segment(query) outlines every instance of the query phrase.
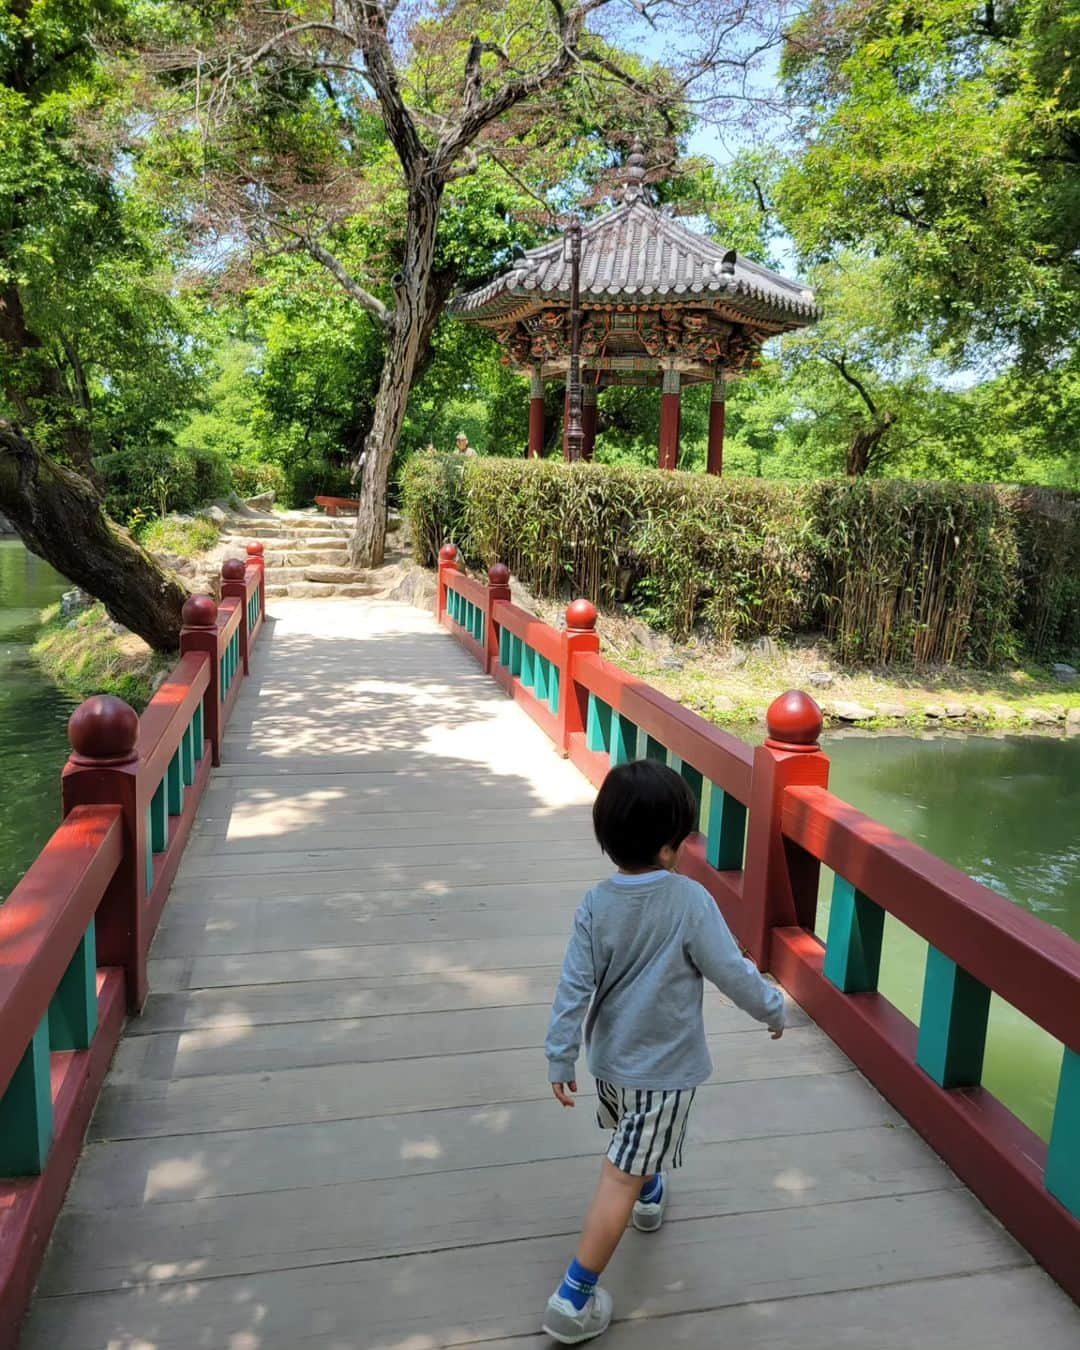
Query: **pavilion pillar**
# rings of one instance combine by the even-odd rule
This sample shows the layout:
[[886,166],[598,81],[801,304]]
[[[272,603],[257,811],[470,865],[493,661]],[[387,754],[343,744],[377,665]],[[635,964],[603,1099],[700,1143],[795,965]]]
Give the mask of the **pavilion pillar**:
[[665,469],[677,469],[679,455],[679,436],[681,389],[680,372],[674,368],[664,368],[662,374],[662,384],[660,418],[659,455],[659,467]]
[[590,383],[583,386],[583,397],[582,420],[584,435],[582,450],[582,459],[590,462],[594,455],[598,413],[598,391],[595,384]]
[[727,379],[725,371],[718,371],[713,379],[708,433],[707,473],[719,476],[723,470],[723,455],[726,409],[726,389]]
[[530,372],[530,396],[528,458],[538,458],[542,456],[544,447],[546,427],[543,382],[539,367],[533,366]]

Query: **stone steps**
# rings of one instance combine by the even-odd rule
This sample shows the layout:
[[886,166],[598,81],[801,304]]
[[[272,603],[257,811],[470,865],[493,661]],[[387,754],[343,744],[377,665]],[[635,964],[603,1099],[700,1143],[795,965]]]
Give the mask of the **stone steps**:
[[349,583],[362,580],[366,577],[366,569],[351,568],[344,562],[339,565],[335,565],[322,558],[318,563],[289,566],[266,567],[267,586],[287,585],[300,581],[336,583]]
[[300,546],[283,550],[266,550],[263,556],[267,570],[282,567],[315,566],[324,565],[347,565],[348,553],[347,548],[331,545],[319,545],[311,547]]
[[369,581],[357,581],[346,583],[337,583],[298,581],[287,584],[272,584],[267,580],[267,599],[284,598],[296,599],[345,597],[349,598],[365,596],[374,594],[377,588]]

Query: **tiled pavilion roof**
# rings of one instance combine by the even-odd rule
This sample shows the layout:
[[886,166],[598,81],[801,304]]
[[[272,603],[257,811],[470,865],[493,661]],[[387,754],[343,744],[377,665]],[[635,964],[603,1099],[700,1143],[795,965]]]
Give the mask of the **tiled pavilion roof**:
[[[701,308],[719,305],[751,327],[758,321],[777,331],[804,327],[819,317],[811,289],[723,248],[653,208],[638,194],[619,207],[582,227],[581,304],[588,308],[627,303]],[[462,319],[482,322],[511,321],[539,308],[570,306],[571,266],[561,237],[529,251],[504,274],[478,289],[454,298],[449,311]]]

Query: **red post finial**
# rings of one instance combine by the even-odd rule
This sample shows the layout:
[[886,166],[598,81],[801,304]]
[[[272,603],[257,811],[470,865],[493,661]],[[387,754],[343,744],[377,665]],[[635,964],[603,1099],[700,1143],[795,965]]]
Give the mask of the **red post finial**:
[[246,563],[240,559],[232,558],[224,561],[221,570],[222,578],[227,581],[243,581],[246,574]]
[[573,631],[594,631],[597,622],[598,612],[595,606],[587,599],[579,598],[572,602],[566,610],[566,619],[567,629]]
[[823,724],[823,716],[820,708],[812,698],[802,691],[790,690],[778,697],[767,710],[766,719],[769,736],[766,744],[773,748],[792,750],[816,751]]
[[489,583],[494,586],[504,586],[510,583],[510,570],[505,564],[497,563],[489,567],[488,574]]
[[68,724],[68,736],[72,751],[72,762],[83,765],[118,765],[134,762],[137,758],[136,748],[139,731],[139,718],[133,709],[120,698],[110,695],[96,695],[84,701],[73,713]]
[[246,544],[246,552],[249,557],[261,557],[264,553],[264,544],[260,541],[251,541]]
[[210,595],[201,594],[191,596],[184,604],[181,615],[183,626],[187,628],[197,628],[212,629],[216,627],[218,611],[218,606]]
[[455,562],[458,556],[458,551],[453,543],[446,543],[440,548],[439,555],[439,560],[440,564],[451,563]]

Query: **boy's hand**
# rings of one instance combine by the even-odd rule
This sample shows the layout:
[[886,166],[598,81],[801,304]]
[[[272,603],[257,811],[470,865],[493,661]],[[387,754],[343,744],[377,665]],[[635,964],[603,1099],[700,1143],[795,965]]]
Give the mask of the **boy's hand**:
[[770,1030],[770,1037],[774,1040],[779,1040],[784,1035],[784,1029],[782,1028],[778,1030]]
[[576,1105],[571,1094],[576,1093],[578,1089],[576,1081],[572,1081],[568,1083],[551,1083],[553,1094],[562,1106],[572,1108]]

